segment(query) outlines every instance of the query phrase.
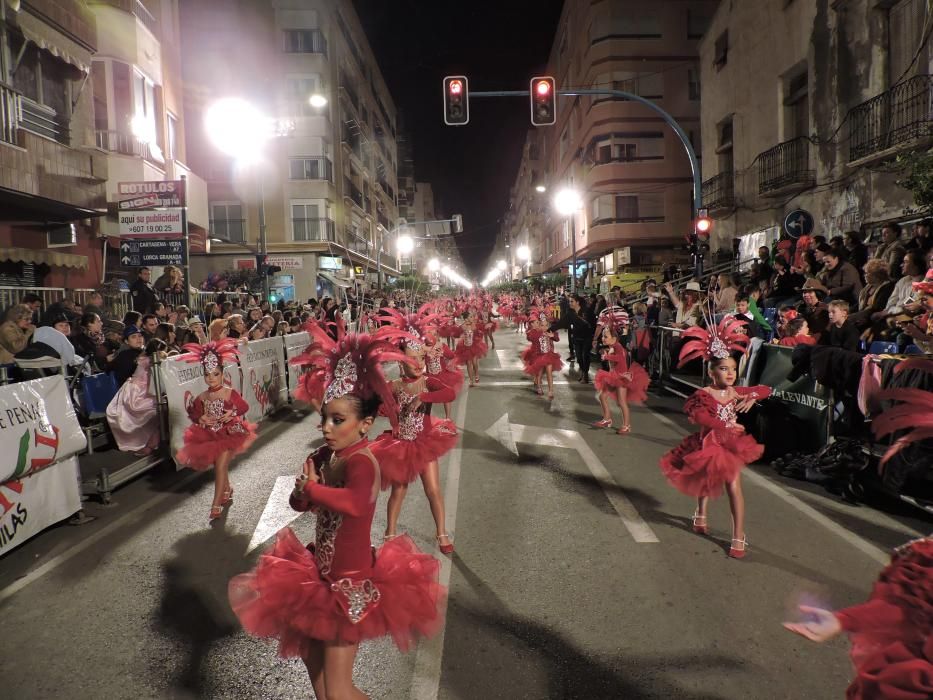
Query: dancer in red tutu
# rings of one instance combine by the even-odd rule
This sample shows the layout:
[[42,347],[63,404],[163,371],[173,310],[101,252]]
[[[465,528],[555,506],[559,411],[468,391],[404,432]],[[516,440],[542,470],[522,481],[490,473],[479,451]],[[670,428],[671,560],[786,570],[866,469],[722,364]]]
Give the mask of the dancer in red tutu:
[[[454,392],[454,399],[458,395],[464,385],[464,377],[458,363],[456,354],[445,344],[439,341],[436,331],[432,328],[427,328],[426,336],[425,368],[427,375],[433,377],[449,387]],[[451,400],[443,403],[446,419],[450,419]]]
[[487,347],[481,338],[483,331],[478,328],[475,314],[471,311],[464,311],[462,315],[462,324],[459,329],[459,340],[456,350],[456,355],[459,362],[467,367],[471,388],[480,382],[478,361],[487,354]]
[[[335,323],[325,323],[312,319],[305,323],[302,330],[310,335],[311,341],[306,349],[299,355],[291,359],[289,363],[301,369],[294,395],[295,399],[311,406],[313,412],[320,413],[325,387],[325,378],[326,358],[322,357],[321,348],[322,343],[332,348],[346,335],[346,328],[341,316],[337,314]],[[369,326],[372,322],[372,316],[364,321],[364,325]]]
[[933,696],[933,539],[928,537],[913,541],[895,551],[890,564],[882,571],[867,602],[834,612],[816,607],[800,606],[800,611],[808,618],[803,622],[785,623],[785,628],[821,644],[844,631],[849,633],[852,645],[850,654],[856,674],[846,693],[847,700],[927,700]]
[[531,328],[525,336],[531,345],[522,353],[521,358],[524,364],[524,373],[534,378],[536,391],[540,396],[543,392],[541,386],[542,377],[546,376],[548,388],[547,399],[554,399],[553,388],[553,373],[562,369],[563,363],[559,355],[554,348],[554,343],[560,339],[558,333],[549,331],[549,315],[541,310],[531,313],[530,322]]
[[425,347],[421,338],[402,341],[406,359],[401,365],[402,377],[392,383],[392,391],[398,410],[392,430],[385,432],[374,441],[372,449],[382,468],[383,488],[391,484],[391,492],[387,507],[386,542],[395,538],[400,511],[410,483],[420,477],[436,526],[436,538],[441,552],[448,555],[455,550],[446,528],[445,506],[440,484],[438,460],[456,445],[460,435],[451,420],[431,418],[430,404],[451,402],[455,397],[454,391],[447,385],[424,372]]
[[730,353],[745,352],[749,338],[741,332],[742,321],[727,317],[716,327],[711,325],[712,331],[697,327],[684,331],[679,366],[701,357],[709,362],[708,374],[712,385],[697,390],[685,403],[684,410],[692,422],[700,426],[700,431],[687,437],[675,448],[661,457],[660,466],[668,481],[680,491],[697,499],[697,509],[693,517],[693,530],[701,534],[707,534],[707,506],[710,498],[719,496],[724,487],[729,498],[734,523],[729,557],[744,558],[747,544],[744,528],[744,497],[741,489],[740,472],[744,467],[762,456],[764,448],[745,432],[737,420],[739,414],[749,411],[757,401],[768,397],[772,390],[767,386],[736,387],[737,363]]
[[192,423],[183,435],[183,448],[175,455],[178,463],[198,471],[203,471],[214,465],[214,496],[209,517],[211,521],[220,517],[224,507],[232,502],[233,490],[229,481],[229,467],[233,457],[246,451],[257,438],[257,426],[246,421],[243,417],[248,412],[248,405],[239,393],[224,384],[224,364],[235,363],[238,355],[237,341],[232,338],[206,344],[188,344],[183,347],[189,352],[180,358],[191,363],[200,362],[203,368],[203,376],[208,388],[185,407]]
[[366,435],[371,428],[381,400],[394,412],[392,395],[380,368],[381,362],[405,359],[393,347],[370,336],[348,335],[327,358],[327,383],[322,410],[325,445],[309,457],[288,502],[294,510],[316,512],[315,543],[303,547],[289,527],[278,532],[275,544],[262,555],[254,571],[234,577],[229,586],[230,601],[245,630],[257,636],[277,638],[280,657],[299,657],[305,662],[317,698],[366,698],[352,682],[354,662],[360,641],[390,635],[400,649],[407,650],[419,639],[439,631],[442,620],[439,610],[447,591],[437,583],[439,564],[435,558],[419,551],[409,537],[397,537],[374,552],[369,538],[380,484],[380,465],[373,456]]
[[603,418],[592,425],[599,428],[612,427],[612,421],[609,401],[614,399],[621,409],[622,417],[622,425],[616,432],[622,436],[631,432],[629,402],[644,403],[647,399],[647,390],[650,380],[645,370],[637,363],[633,361],[627,349],[623,347],[619,337],[620,329],[608,321],[602,331],[602,342],[606,348],[601,358],[611,366],[609,370],[597,370],[594,380],[603,414]]

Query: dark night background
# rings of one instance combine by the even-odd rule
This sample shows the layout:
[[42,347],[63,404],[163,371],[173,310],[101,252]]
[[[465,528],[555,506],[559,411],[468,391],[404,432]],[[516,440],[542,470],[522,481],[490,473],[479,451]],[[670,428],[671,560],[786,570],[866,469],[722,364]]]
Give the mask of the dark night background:
[[443,123],[442,80],[445,75],[460,74],[468,76],[470,90],[527,89],[529,78],[544,71],[564,0],[513,0],[458,2],[447,0],[352,0],[412,143],[416,180],[431,183],[443,214],[463,213],[465,232],[456,239],[466,266],[473,275],[482,276],[508,202],[509,190],[514,181],[525,136],[530,126],[527,98],[476,98],[470,101],[470,124],[452,128]]

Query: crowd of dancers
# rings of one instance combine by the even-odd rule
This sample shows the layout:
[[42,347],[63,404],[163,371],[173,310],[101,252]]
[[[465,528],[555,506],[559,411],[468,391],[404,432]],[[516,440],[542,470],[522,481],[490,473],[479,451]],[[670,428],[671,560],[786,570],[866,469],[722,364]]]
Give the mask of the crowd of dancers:
[[[479,385],[481,361],[493,347],[500,321],[525,334],[528,344],[520,358],[536,394],[554,399],[554,377],[564,366],[555,348],[562,322],[551,299],[477,294],[469,297],[435,300],[410,313],[387,308],[359,320],[360,333],[348,333],[341,322],[308,322],[310,345],[294,362],[302,370],[296,396],[319,414],[324,444],[306,459],[288,501],[293,510],[315,513],[315,540],[304,546],[290,528],[283,529],[252,571],[235,577],[229,584],[230,604],[248,633],[277,640],[280,656],[302,658],[318,699],[366,698],[353,684],[353,667],[360,642],[389,635],[403,652],[441,628],[447,592],[438,581],[440,562],[399,531],[399,515],[410,484],[420,479],[435,524],[437,548],[442,555],[452,555],[455,546],[447,530],[439,463],[462,437],[450,414],[451,404],[465,387]],[[729,318],[684,330],[679,361],[706,360],[709,384],[685,400],[684,412],[699,429],[661,457],[659,469],[674,488],[697,501],[692,528],[698,535],[708,534],[707,511],[710,500],[726,492],[732,515],[730,558],[743,559],[748,549],[741,478],[743,468],[761,457],[764,449],[743,427],[739,416],[770,396],[769,386],[736,386],[738,361],[750,342],[740,320]],[[809,607],[801,608],[802,620],[785,624],[788,629],[815,641],[824,641],[844,630],[852,633],[856,676],[849,690],[849,698],[933,698],[933,541],[927,538],[901,548],[880,577],[868,604],[835,612]],[[246,402],[224,381],[224,367],[236,360],[237,341],[225,340],[187,347],[186,360],[202,364],[207,389],[187,407],[191,422],[177,460],[194,469],[214,469],[215,491],[209,517],[215,520],[234,499],[228,471],[233,457],[246,451],[256,438],[256,426],[245,420]],[[623,437],[633,432],[629,404],[647,401],[649,376],[630,351],[628,312],[611,307],[599,316],[593,347],[602,363],[593,380],[602,415],[593,428],[613,428],[612,404],[622,413],[616,433]],[[929,397],[901,394],[895,407],[875,421],[881,434],[916,427],[894,443],[892,452],[931,434]],[[377,549],[371,543],[371,530],[379,492],[389,490],[385,531]],[[387,418],[390,429],[370,437],[378,416]],[[916,359],[904,364],[933,372],[933,361]],[[432,415],[435,403],[443,406],[443,417]],[[386,371],[397,365],[397,379]]]

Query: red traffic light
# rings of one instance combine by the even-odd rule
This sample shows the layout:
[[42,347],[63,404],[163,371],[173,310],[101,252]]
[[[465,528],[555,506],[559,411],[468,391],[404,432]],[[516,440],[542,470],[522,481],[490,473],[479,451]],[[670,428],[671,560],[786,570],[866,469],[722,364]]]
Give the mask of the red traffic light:
[[462,93],[462,83],[458,80],[452,80],[449,85],[449,90],[452,95],[458,95]]
[[446,125],[466,125],[469,121],[469,95],[467,78],[463,76],[446,76],[443,81],[444,89],[444,120]]
[[538,95],[543,96],[547,96],[550,92],[550,86],[548,82],[542,80],[537,83],[536,91]]
[[711,230],[712,224],[710,219],[705,217],[697,219],[696,224],[696,229],[698,233],[707,233]]
[[556,91],[554,78],[549,76],[538,76],[532,78],[530,82],[530,95],[531,123],[535,126],[545,126],[554,124],[556,120]]

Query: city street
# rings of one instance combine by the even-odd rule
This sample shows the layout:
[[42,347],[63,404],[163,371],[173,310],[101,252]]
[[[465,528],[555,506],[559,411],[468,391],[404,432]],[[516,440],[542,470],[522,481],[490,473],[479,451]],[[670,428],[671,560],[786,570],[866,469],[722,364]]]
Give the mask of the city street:
[[[450,529],[457,549],[441,570],[450,592],[444,633],[404,656],[387,640],[363,644],[356,663],[356,683],[373,699],[598,698],[840,698],[851,675],[846,638],[818,646],[781,629],[799,602],[821,602],[834,608],[864,601],[891,548],[932,528],[909,511],[850,506],[809,485],[780,479],[764,464],[745,471],[749,555],[742,561],[727,558],[731,525],[725,498],[711,505],[709,537],[690,532],[694,503],[667,485],[657,465],[658,457],[690,431],[678,398],[652,394],[646,407],[633,407],[633,432],[626,436],[589,427],[600,415],[593,389],[565,370],[557,379],[553,402],[535,395],[517,360],[525,339],[505,328],[496,335],[497,347],[481,364],[481,385],[464,391],[452,408],[452,417],[463,430],[462,442],[441,464]],[[231,470],[236,501],[220,521],[206,524],[212,493],[211,475],[162,468],[115,492],[111,506],[87,503],[87,512],[98,519],[84,527],[55,526],[0,560],[0,607],[3,611],[2,696],[13,700],[152,698],[309,698],[313,691],[300,661],[276,659],[274,643],[246,636],[228,607],[225,587],[232,576],[250,568],[277,529],[290,524],[303,542],[313,538],[314,517],[291,512],[286,497],[305,457],[320,441],[315,419],[287,409],[263,426],[261,439]],[[400,522],[421,548],[436,552],[428,503],[416,484],[409,492]],[[372,542],[382,541],[386,495],[380,495]],[[565,337],[558,350],[567,356]]]

